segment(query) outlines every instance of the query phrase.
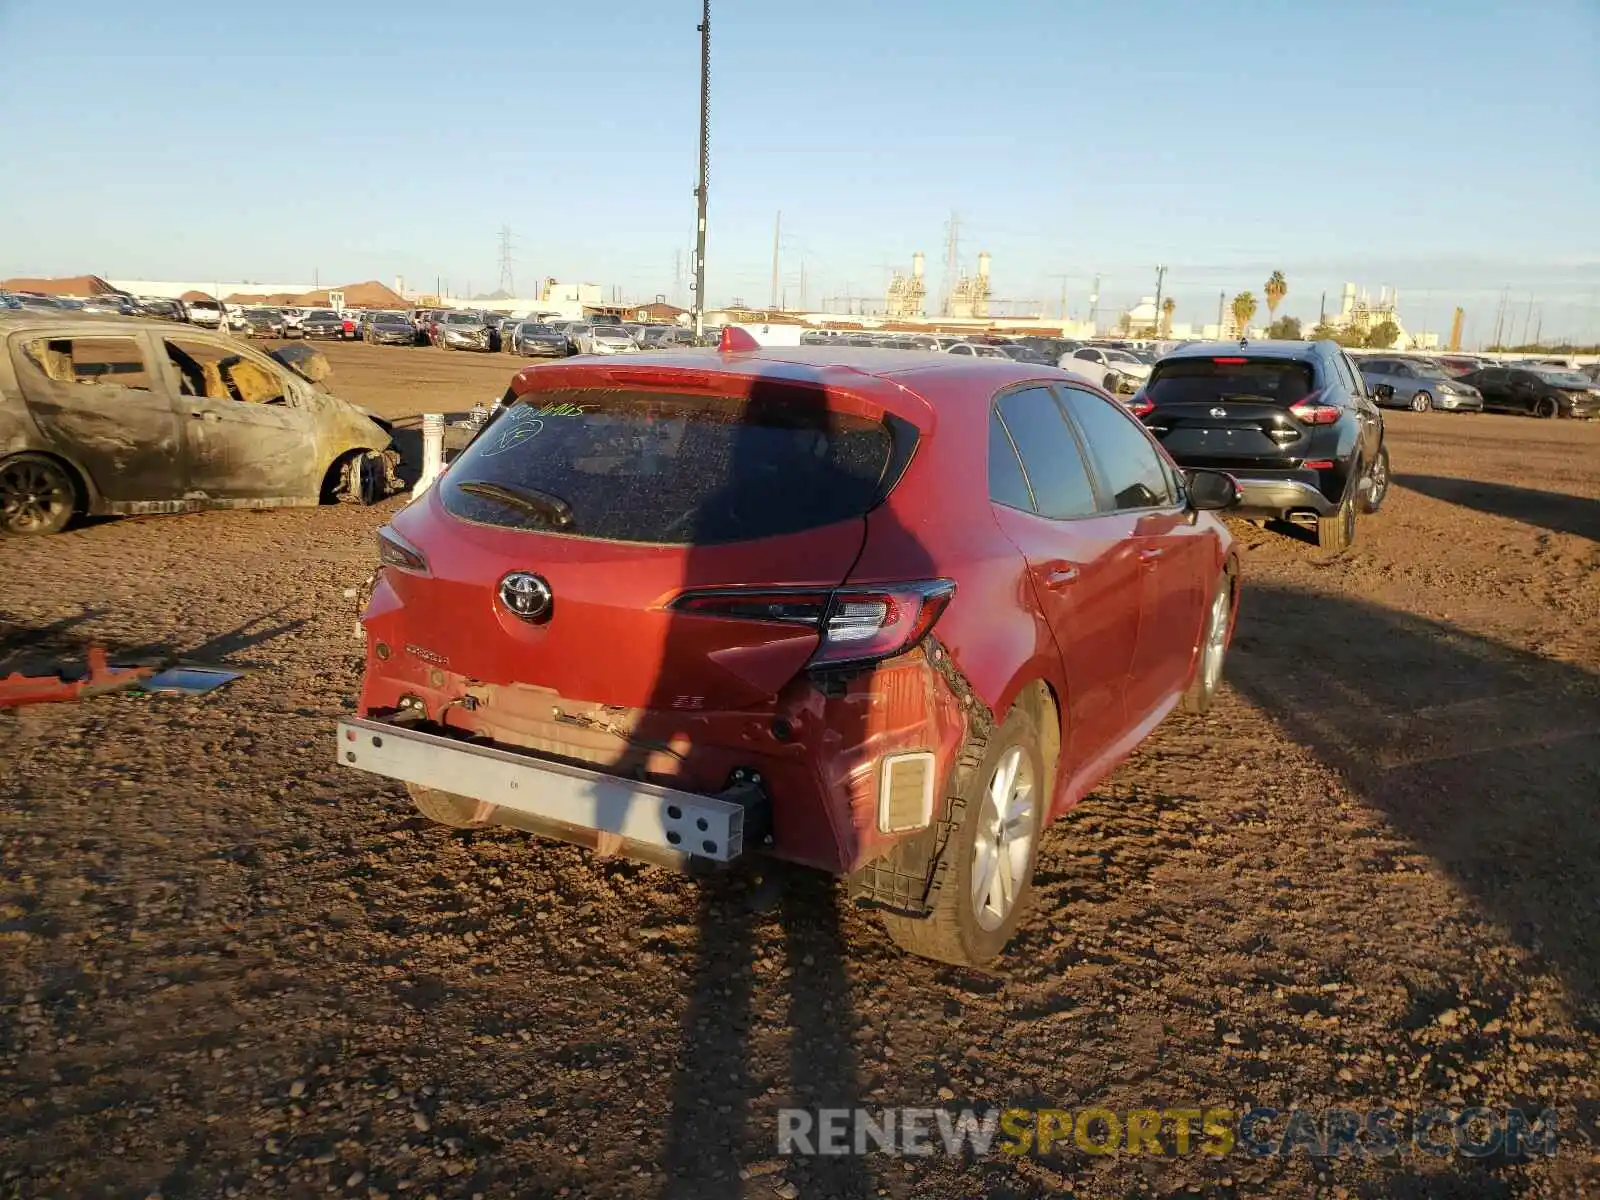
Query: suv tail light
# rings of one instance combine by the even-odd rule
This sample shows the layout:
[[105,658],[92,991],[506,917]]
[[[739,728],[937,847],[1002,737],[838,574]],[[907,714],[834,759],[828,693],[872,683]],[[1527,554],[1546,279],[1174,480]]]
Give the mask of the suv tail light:
[[1127,403],[1128,409],[1134,416],[1142,418],[1155,410],[1155,406],[1143,390],[1131,397]]
[[1288,411],[1302,423],[1312,425],[1325,425],[1334,423],[1341,417],[1342,409],[1336,406],[1320,403],[1315,393],[1290,406]]
[[690,614],[801,625],[819,631],[821,641],[808,666],[813,668],[876,662],[908,651],[930,632],[955,593],[955,581],[943,580],[822,590],[800,589],[721,589],[684,593],[673,602],[672,609]]

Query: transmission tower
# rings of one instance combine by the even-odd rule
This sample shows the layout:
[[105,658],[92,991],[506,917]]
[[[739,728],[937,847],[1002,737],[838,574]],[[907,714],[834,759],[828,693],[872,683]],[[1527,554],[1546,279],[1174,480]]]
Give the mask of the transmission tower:
[[503,224],[498,234],[499,260],[499,289],[505,296],[515,296],[512,249],[513,247],[512,232],[509,226]]
[[952,210],[947,226],[947,253],[943,285],[943,294],[941,304],[941,315],[950,316],[951,304],[958,277],[959,263],[959,214]]

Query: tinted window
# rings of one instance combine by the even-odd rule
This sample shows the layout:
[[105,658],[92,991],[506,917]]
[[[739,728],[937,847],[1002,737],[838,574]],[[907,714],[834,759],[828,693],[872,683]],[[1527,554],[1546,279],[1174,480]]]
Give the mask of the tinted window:
[[1313,390],[1313,371],[1310,362],[1282,358],[1251,358],[1243,356],[1169,358],[1155,365],[1145,393],[1156,404],[1214,403],[1219,400],[1254,399],[1288,406],[1302,399]]
[[1019,452],[1038,514],[1053,518],[1069,518],[1093,514],[1097,507],[1094,492],[1075,437],[1048,388],[1035,387],[1005,394],[996,406]]
[[800,389],[773,389],[773,396],[749,399],[607,390],[539,394],[537,403],[515,402],[471,443],[441,482],[441,498],[447,510],[464,519],[509,527],[555,531],[581,537],[662,544],[711,544],[788,534],[863,515],[872,506],[893,449],[891,433],[883,423],[821,409],[814,394]]
[[1093,349],[1085,348],[1074,352],[1073,357],[1077,359],[1097,362],[1098,363],[1103,361],[1102,357],[1099,351]]
[[1077,389],[1062,388],[1063,396],[1081,428],[1102,483],[1119,510],[1169,506],[1176,502],[1169,475],[1163,468],[1160,456],[1140,426],[1117,405]]
[[1029,511],[1034,509],[1033,501],[1014,446],[999,415],[996,411],[991,416],[989,435],[988,461],[989,494],[992,501],[1013,508]]
[[947,353],[961,355],[972,355],[974,352],[970,346],[959,344],[951,347]]

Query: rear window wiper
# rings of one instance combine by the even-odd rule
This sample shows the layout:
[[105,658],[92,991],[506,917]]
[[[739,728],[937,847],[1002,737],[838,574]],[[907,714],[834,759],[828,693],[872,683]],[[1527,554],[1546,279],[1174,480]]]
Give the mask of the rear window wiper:
[[535,489],[516,488],[488,481],[466,481],[457,484],[459,490],[475,496],[498,501],[527,511],[549,516],[556,527],[566,527],[572,523],[574,516],[570,504],[559,496]]

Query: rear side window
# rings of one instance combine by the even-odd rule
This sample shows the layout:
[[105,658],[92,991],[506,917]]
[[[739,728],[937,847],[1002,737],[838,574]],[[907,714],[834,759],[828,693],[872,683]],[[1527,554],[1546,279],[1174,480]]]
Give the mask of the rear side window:
[[991,501],[1009,507],[1030,512],[1034,510],[1033,500],[1015,448],[997,410],[991,414],[988,451],[989,492]]
[[1093,515],[1097,510],[1095,494],[1076,439],[1052,393],[1044,387],[1032,387],[1008,393],[997,402],[997,410],[1021,458],[1037,513],[1048,518],[1061,519]]
[[1290,359],[1226,356],[1214,358],[1179,358],[1164,360],[1156,365],[1145,391],[1147,398],[1156,404],[1214,403],[1223,400],[1257,400],[1289,406],[1306,397],[1315,389],[1313,366],[1309,363]]
[[539,394],[537,403],[515,402],[470,444],[440,483],[442,503],[452,514],[473,522],[599,539],[660,544],[714,544],[791,534],[862,516],[877,502],[891,462],[904,460],[886,423],[825,409],[816,393],[786,389],[771,396],[751,399],[609,390]]
[[44,338],[27,344],[24,352],[36,367],[55,382],[113,386],[137,390],[149,390],[153,385],[139,343],[132,337]]

